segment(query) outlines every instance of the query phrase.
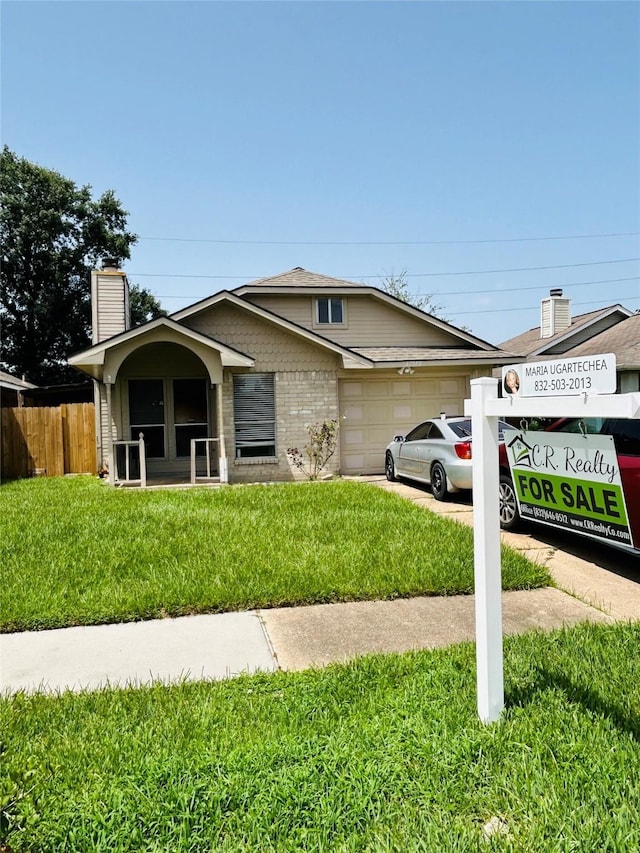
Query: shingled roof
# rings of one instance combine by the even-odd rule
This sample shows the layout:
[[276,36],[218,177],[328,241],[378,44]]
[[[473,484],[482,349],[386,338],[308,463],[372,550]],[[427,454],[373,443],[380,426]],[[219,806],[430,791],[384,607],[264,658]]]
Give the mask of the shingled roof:
[[513,361],[514,354],[496,349],[485,350],[450,347],[422,347],[380,346],[378,347],[350,347],[351,351],[360,355],[379,365],[387,363],[392,365],[411,362],[413,365],[437,363],[448,364],[459,362],[477,361],[483,363],[508,363]]
[[334,287],[339,288],[366,287],[370,286],[359,282],[347,281],[312,272],[298,266],[290,270],[277,275],[254,280],[235,289],[236,291],[254,287],[290,287],[294,286],[303,287],[317,287],[321,288]]
[[567,355],[571,356],[592,355],[603,353],[615,353],[618,369],[630,368],[635,369],[640,369],[640,313],[637,313],[568,351]]
[[587,326],[617,311],[628,317],[631,313],[619,303],[605,308],[575,316],[571,321],[570,327],[546,338],[541,338],[539,325],[521,334],[498,344],[501,349],[515,353],[520,356],[527,356],[535,352],[542,352],[553,347],[560,340],[567,339],[570,347],[570,339],[572,335]]

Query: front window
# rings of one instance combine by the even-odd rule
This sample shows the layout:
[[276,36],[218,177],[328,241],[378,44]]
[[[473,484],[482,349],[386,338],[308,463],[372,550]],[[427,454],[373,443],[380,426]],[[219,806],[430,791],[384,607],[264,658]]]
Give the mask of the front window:
[[275,390],[273,374],[243,374],[234,376],[234,418],[236,458],[265,457],[272,457],[276,456],[275,441]]
[[341,298],[334,298],[322,297],[317,299],[317,320],[318,324],[341,324],[344,322],[343,315],[343,302]]

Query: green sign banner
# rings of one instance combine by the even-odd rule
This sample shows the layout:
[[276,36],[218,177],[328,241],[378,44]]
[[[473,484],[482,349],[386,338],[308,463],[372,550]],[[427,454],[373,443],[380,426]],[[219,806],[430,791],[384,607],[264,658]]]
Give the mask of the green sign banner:
[[523,431],[514,429],[504,431],[505,444],[520,513],[522,517],[626,545],[633,546],[616,452],[612,437],[604,435]]

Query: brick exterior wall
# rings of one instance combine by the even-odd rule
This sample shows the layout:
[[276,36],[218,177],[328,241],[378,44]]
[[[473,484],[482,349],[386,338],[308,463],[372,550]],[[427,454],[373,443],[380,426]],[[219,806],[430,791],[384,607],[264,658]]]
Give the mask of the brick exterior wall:
[[[303,448],[309,439],[305,425],[338,417],[338,387],[336,370],[312,370],[308,371],[279,371],[275,373],[276,420],[276,460],[253,458],[239,460],[235,458],[233,411],[233,383],[231,371],[225,371],[223,395],[223,413],[227,455],[229,462],[229,482],[234,483],[289,481],[296,479],[304,479],[304,475],[291,464],[286,452],[289,447]],[[323,474],[338,472],[340,455],[339,447]]]

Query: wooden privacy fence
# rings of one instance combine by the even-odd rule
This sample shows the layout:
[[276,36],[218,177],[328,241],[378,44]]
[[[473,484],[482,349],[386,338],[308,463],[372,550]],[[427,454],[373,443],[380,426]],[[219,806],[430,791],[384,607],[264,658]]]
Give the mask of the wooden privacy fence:
[[71,473],[96,473],[95,407],[93,403],[66,404],[56,407],[36,407],[6,408],[1,411],[2,445],[0,477],[4,480],[37,475],[56,476]]

